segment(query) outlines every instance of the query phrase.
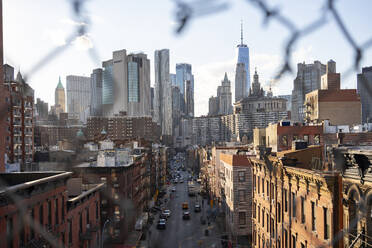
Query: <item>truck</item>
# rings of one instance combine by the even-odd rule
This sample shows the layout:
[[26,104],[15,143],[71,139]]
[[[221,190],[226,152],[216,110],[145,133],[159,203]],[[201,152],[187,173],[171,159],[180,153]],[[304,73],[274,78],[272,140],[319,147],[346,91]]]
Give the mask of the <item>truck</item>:
[[195,196],[196,192],[197,192],[197,188],[194,182],[193,181],[189,181],[188,184],[188,188],[187,186],[188,191],[188,195],[191,196]]

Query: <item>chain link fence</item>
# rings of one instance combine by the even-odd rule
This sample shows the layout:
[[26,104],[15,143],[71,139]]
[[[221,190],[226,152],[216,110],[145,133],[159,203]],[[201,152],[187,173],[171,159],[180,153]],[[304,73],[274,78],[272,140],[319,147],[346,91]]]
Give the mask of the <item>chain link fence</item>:
[[[330,20],[334,20],[345,41],[346,41],[353,53],[352,63],[349,68],[345,73],[347,75],[359,70],[361,60],[367,50],[371,49],[372,45],[372,37],[362,43],[358,44],[355,38],[351,34],[344,22],[345,17],[341,16],[336,5],[337,1],[333,0],[323,0],[323,5],[319,14],[313,21],[303,27],[298,27],[295,21],[288,16],[283,15],[280,10],[275,7],[271,6],[264,0],[245,0],[246,4],[255,7],[262,15],[263,26],[267,26],[270,22],[274,22],[286,29],[289,33],[285,47],[281,66],[276,76],[277,81],[286,74],[295,72],[290,63],[294,46],[300,41],[327,24]],[[82,36],[87,35],[92,26],[89,13],[87,12],[86,5],[89,1],[87,0],[66,0],[70,6],[75,20],[79,24],[72,29],[64,45],[59,46],[47,53],[38,60],[24,76],[24,80],[27,84],[28,79],[41,70],[50,62],[66,51],[75,39]],[[198,0],[192,1],[174,0],[175,8],[175,17],[177,25],[175,31],[176,36],[181,34],[187,26],[195,25],[190,22],[203,16],[212,15],[218,12],[228,11],[230,3],[226,0]],[[27,206],[17,204],[17,206],[24,217],[24,222],[32,228],[35,232],[39,233],[54,247],[62,247],[50,233],[42,226],[38,223],[33,221],[27,213]],[[336,245],[347,234],[356,239],[360,239],[363,244],[368,247],[372,245],[360,237],[363,236],[372,241],[372,238],[363,233],[359,237],[356,236],[349,232],[349,228],[344,228],[329,243],[329,245]],[[101,59],[94,45],[88,52],[90,57],[94,63],[101,63]],[[366,78],[362,78],[362,83],[367,90],[370,97],[372,97],[372,85],[369,85]],[[21,201],[20,196],[14,194],[10,194],[11,199],[16,203]],[[358,224],[359,218],[357,217],[348,226],[355,226]],[[368,216],[366,209],[361,207],[360,212],[361,215]],[[127,203],[121,202],[123,209],[128,208]],[[6,113],[8,109],[1,109],[0,113]],[[122,200],[126,196],[120,196]],[[0,183],[6,185],[5,181]],[[111,197],[111,195],[106,195],[106,197]]]

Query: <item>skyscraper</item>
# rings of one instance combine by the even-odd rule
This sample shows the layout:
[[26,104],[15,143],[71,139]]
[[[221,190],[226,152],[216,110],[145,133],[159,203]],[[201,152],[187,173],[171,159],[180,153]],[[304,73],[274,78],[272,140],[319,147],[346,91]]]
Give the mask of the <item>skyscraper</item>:
[[127,114],[130,116],[151,116],[151,104],[150,75],[150,62],[148,58],[147,60],[147,55],[142,53],[136,54],[131,54],[127,56],[128,66],[128,73],[127,84],[128,89]]
[[217,112],[221,115],[225,115],[233,113],[232,112],[232,102],[231,87],[231,83],[229,79],[228,81],[227,73],[225,72],[224,80],[222,81],[220,87],[219,85],[217,89],[217,93],[219,108],[218,106],[219,112]]
[[247,89],[246,88],[246,80],[247,80],[246,76],[247,72],[246,74],[245,64],[243,63],[237,63],[236,67],[235,82],[235,102],[237,102],[241,100],[247,96],[246,93]]
[[60,113],[65,112],[66,112],[66,107],[65,94],[65,90],[62,84],[61,79],[59,76],[59,80],[57,86],[55,90],[55,110],[58,117]]
[[79,76],[73,75],[69,75],[66,77],[67,99],[67,110],[69,114],[75,118],[79,119],[81,122],[85,123],[89,113],[89,108],[91,101],[91,96],[90,77]]
[[170,74],[171,85],[173,86],[177,86],[177,78],[176,74]]
[[292,93],[292,101],[291,120],[300,122],[304,121],[305,113],[305,109],[304,105],[305,99],[306,94],[321,88],[321,76],[326,73],[326,65],[325,65],[318,61],[314,61],[314,63],[312,64],[299,63],[297,66],[297,75],[294,81],[294,85]]
[[362,68],[362,73],[358,74],[357,77],[357,90],[360,96],[362,107],[362,123],[368,123],[372,122],[372,66],[370,67],[366,67]]
[[104,116],[108,116],[112,114],[113,112],[114,95],[113,90],[113,61],[112,59],[107,61],[102,62],[103,71],[102,80],[102,105],[103,114]]
[[[194,77],[192,73],[192,67],[190,64],[182,63],[178,63],[180,64],[176,64],[176,83],[177,87],[179,87],[181,95],[182,95],[181,108],[183,114],[190,117],[194,116],[194,110],[193,112],[194,106],[193,107],[194,99]],[[190,80],[190,90],[189,95],[190,96],[186,97],[186,82]],[[192,112],[190,112],[186,109],[188,105],[189,106],[191,106],[188,108],[192,108]],[[186,98],[190,98],[190,103],[187,103]]]
[[[235,101],[237,101],[244,97],[248,96],[248,92],[250,88],[250,68],[249,53],[249,49],[247,45],[243,43],[243,25],[241,22],[241,43],[237,46],[238,50],[238,58],[237,65],[236,70],[235,87],[235,91],[237,94],[237,89],[239,90],[243,90],[239,95],[239,91],[238,93],[238,100],[236,95],[235,97]],[[245,82],[242,78],[243,72],[243,68],[242,70],[241,65],[238,67],[238,63],[239,64],[244,64],[245,76],[246,77]],[[238,77],[238,73],[240,74]]]
[[101,116],[102,114],[102,77],[103,72],[101,68],[97,68],[99,69],[94,69],[91,75],[91,96],[90,111],[90,115],[93,116]]
[[151,116],[151,109],[150,74],[150,62],[146,54],[142,53],[132,54],[127,54],[126,49],[118,50],[113,52],[113,59],[103,63],[104,70],[103,73],[103,102],[106,116],[123,113],[125,112],[128,116]]
[[194,115],[194,96],[192,86],[192,81],[190,80],[186,80],[185,89],[185,94],[184,99],[185,105],[185,109],[184,114],[185,112],[186,116],[193,117]]
[[161,126],[162,134],[172,136],[172,99],[170,78],[169,67],[169,49],[164,49],[160,50],[156,50],[154,58],[155,72],[155,81],[154,104],[154,120]]

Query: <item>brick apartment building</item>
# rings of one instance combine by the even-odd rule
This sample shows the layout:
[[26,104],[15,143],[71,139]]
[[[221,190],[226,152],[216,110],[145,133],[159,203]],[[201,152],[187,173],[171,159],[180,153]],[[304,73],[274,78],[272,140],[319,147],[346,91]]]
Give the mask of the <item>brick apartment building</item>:
[[250,158],[253,168],[254,199],[253,204],[253,232],[252,241],[253,247],[278,247],[289,248],[302,247],[343,247],[342,240],[335,238],[342,229],[342,211],[341,178],[339,173],[324,170],[318,162],[322,159],[322,146],[314,146],[299,150],[295,142],[293,150],[283,151],[270,156],[270,148],[261,148],[257,158]]
[[227,151],[223,151],[220,155],[221,165],[221,181],[223,205],[225,210],[226,222],[226,226],[232,240],[236,240],[240,247],[249,247],[251,242],[252,228],[252,218],[251,220],[252,212],[252,175],[251,164],[247,155],[243,154],[241,155]]
[[83,178],[83,183],[105,183],[106,187],[103,191],[101,205],[101,211],[103,223],[104,222],[109,219],[111,222],[108,227],[108,235],[107,242],[114,244],[123,244],[127,237],[129,232],[132,231],[136,220],[142,213],[147,201],[144,184],[145,179],[143,173],[145,164],[143,155],[135,155],[132,162],[124,165],[108,166],[102,166],[100,167],[93,163],[87,163],[81,164],[73,168],[73,170],[77,176]]
[[72,142],[76,141],[78,132],[85,129],[82,125],[38,125],[36,126],[35,127],[35,146],[40,146],[47,147],[57,145],[59,141],[68,141]]
[[5,100],[8,110],[1,112],[6,114],[6,119],[7,123],[6,125],[8,133],[7,134],[5,140],[6,153],[8,157],[8,163],[24,163],[33,161],[34,147],[34,130],[33,119],[34,97],[34,91],[23,79],[19,71],[15,80],[14,77],[14,68],[6,64],[4,67],[4,76],[5,80],[4,84],[5,88]]
[[102,132],[106,132],[108,138],[112,140],[123,140],[144,139],[152,141],[159,141],[161,133],[160,132],[160,127],[154,122],[153,122],[151,117],[141,117],[127,116],[125,114],[109,117],[89,117],[87,121],[87,138],[90,140],[94,140],[101,136]]
[[[77,184],[77,188],[68,186],[72,176],[72,172],[28,172],[26,173],[6,173],[0,174],[0,178],[2,185],[0,192],[0,228],[2,231],[0,235],[0,248],[17,247],[85,247],[99,246],[101,221],[100,212],[100,191],[104,184],[86,185]],[[83,187],[84,191],[78,190]]]
[[[5,165],[4,161],[5,161],[4,157],[6,152],[5,145],[5,140],[7,129],[6,115],[0,115],[0,172],[5,172]],[[3,31],[2,4],[2,0],[0,0],[0,75],[3,75],[3,54]],[[5,97],[1,97],[0,100],[0,112],[3,113],[6,109]],[[5,92],[4,85],[4,78],[0,76],[0,92]]]

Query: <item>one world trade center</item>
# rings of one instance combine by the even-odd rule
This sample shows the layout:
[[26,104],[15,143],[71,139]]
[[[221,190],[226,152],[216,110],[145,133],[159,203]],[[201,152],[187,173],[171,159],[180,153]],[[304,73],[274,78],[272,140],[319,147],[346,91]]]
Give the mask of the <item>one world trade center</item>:
[[247,45],[243,43],[243,24],[241,24],[241,43],[237,46],[238,50],[238,59],[236,67],[235,84],[235,102],[236,102],[248,96],[248,94],[250,87],[250,74],[249,53],[249,49]]

